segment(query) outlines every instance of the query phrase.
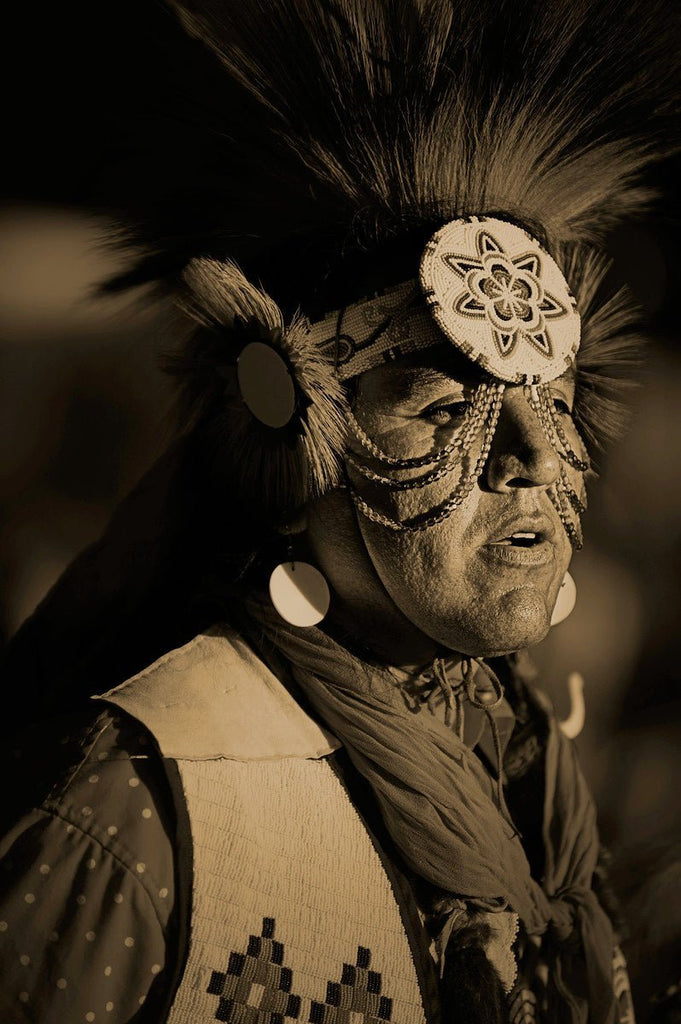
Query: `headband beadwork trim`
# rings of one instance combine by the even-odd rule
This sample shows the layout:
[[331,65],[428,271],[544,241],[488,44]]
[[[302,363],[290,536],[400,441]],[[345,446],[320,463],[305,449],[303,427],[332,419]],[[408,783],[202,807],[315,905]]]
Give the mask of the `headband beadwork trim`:
[[558,265],[531,235],[514,224],[495,218],[472,217],[448,222],[428,241],[421,259],[418,282],[412,280],[335,311],[310,326],[310,340],[327,355],[341,381],[414,352],[443,343],[443,334],[458,350],[496,379],[518,384],[536,384],[551,381],[573,366],[580,339],[580,320],[572,294]]

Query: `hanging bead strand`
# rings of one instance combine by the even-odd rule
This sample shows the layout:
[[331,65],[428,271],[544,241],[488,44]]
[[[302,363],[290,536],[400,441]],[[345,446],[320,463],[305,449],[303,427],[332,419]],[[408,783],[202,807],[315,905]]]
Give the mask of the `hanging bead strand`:
[[[378,461],[386,465],[405,469],[422,467],[441,462],[454,452],[458,452],[461,448],[461,440],[459,436],[442,448],[421,456],[406,458],[392,456],[383,451],[375,442],[371,440],[356,419],[353,413],[349,409],[347,416],[350,427],[357,439],[368,452]],[[487,382],[483,382],[477,388],[476,397],[480,396],[480,402],[485,400],[492,386]],[[475,409],[475,401],[471,410],[471,417]]]
[[[492,385],[482,418],[484,429],[480,452],[473,467],[467,475],[463,477],[447,500],[427,513],[402,522],[393,519],[379,512],[365,501],[351,484],[350,491],[354,502],[359,511],[367,518],[385,527],[396,531],[417,532],[427,529],[447,519],[462,503],[468,495],[482,472],[487,461],[501,410],[505,386],[504,382]],[[463,452],[463,457],[467,456],[470,452]]]
[[558,414],[551,399],[550,390],[547,385],[525,387],[525,392],[529,403],[539,420],[549,441],[561,458],[579,472],[585,472],[589,469],[590,463],[575,452],[568,439]]
[[380,474],[370,469],[351,453],[346,454],[347,461],[365,478],[397,491],[421,488],[439,480],[460,466],[460,455],[469,450],[474,439],[479,433],[490,406],[487,389],[478,388],[473,401],[466,411],[464,421],[459,429],[457,437],[449,444],[454,447],[454,457],[422,476],[406,480],[400,480]]
[[569,483],[565,470],[561,469],[560,477],[548,491],[549,497],[558,512],[562,523],[571,542],[576,549],[581,549],[583,545],[580,516],[586,509],[586,507]]

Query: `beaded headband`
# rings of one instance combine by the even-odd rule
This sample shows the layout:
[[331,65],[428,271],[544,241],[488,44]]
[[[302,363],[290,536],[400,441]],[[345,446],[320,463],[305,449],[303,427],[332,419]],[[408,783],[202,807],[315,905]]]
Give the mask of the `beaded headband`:
[[344,381],[377,366],[448,340],[467,357],[496,379],[519,384],[538,384],[553,380],[573,365],[580,338],[580,318],[568,286],[557,264],[532,236],[514,224],[496,218],[473,217],[448,222],[428,241],[421,259],[419,281],[407,282],[331,313],[310,327],[310,340],[334,361],[338,377]]

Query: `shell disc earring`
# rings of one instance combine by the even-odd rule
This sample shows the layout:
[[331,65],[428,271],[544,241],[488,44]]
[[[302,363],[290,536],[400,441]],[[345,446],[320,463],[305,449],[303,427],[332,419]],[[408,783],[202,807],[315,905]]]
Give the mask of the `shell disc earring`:
[[296,559],[294,555],[293,535],[302,533],[307,525],[302,518],[294,522],[288,523],[281,531],[287,535],[287,548],[286,559],[276,565],[269,578],[269,593],[273,606],[282,619],[291,625],[299,627],[308,627],[315,626],[325,618],[330,606],[330,593],[328,584],[322,572],[308,562]]
[[551,626],[554,626],[565,620],[571,613],[575,606],[577,593],[576,589],[576,585],[570,573],[566,572],[560,587],[551,618]]
[[279,615],[289,624],[300,627],[308,627],[316,625],[326,616],[330,605],[330,592],[326,579],[318,569],[306,562],[291,560],[278,564],[270,575],[269,590],[271,601]]

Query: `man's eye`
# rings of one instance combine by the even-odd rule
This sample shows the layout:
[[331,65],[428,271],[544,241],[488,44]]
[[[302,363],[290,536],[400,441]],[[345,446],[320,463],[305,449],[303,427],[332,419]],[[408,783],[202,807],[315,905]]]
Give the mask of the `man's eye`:
[[572,414],[572,410],[567,400],[563,396],[554,395],[552,398],[554,408],[558,413],[571,416]]
[[422,414],[424,418],[438,426],[444,426],[461,421],[470,407],[470,402],[462,401],[455,402],[430,406]]

